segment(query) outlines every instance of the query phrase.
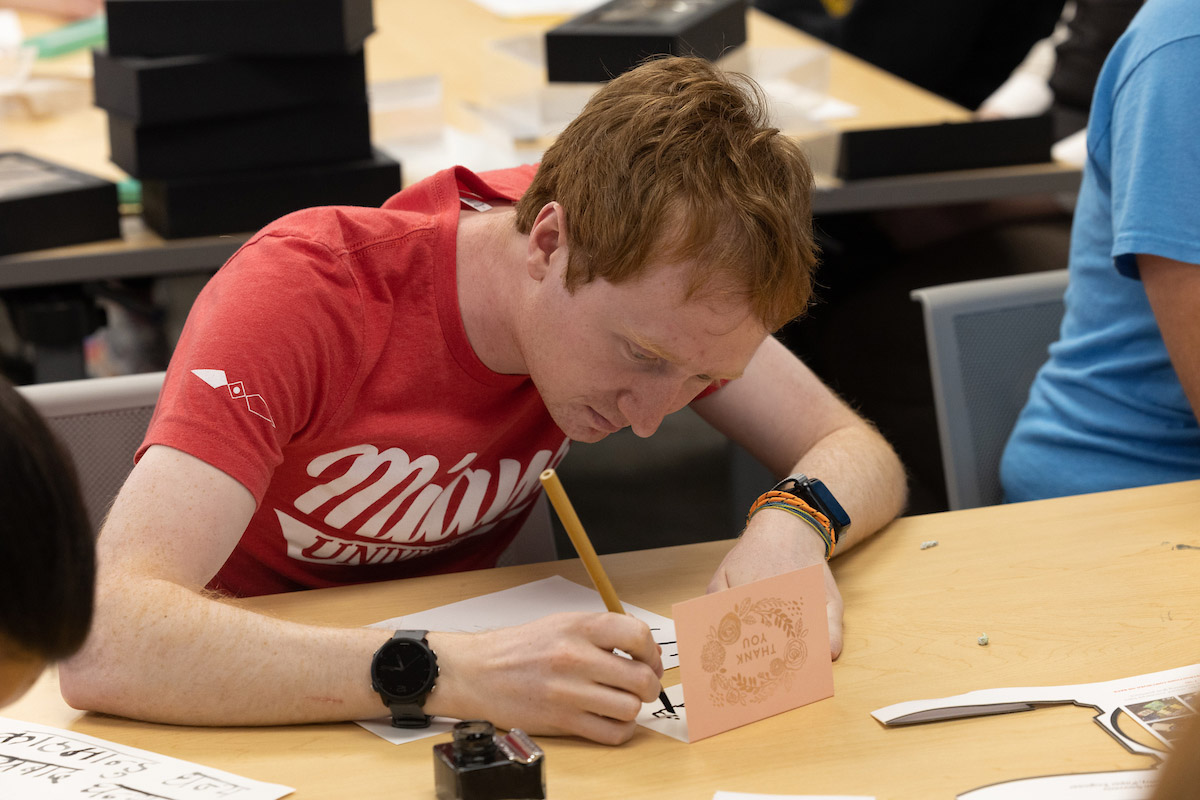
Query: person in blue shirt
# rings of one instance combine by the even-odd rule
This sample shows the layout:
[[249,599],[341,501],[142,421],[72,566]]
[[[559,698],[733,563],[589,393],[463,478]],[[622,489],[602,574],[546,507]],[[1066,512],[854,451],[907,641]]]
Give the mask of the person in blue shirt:
[[1195,414],[1200,398],[1200,159],[1200,5],[1193,0],[1148,0],[1111,51],[1096,86],[1087,133],[1087,160],[1073,223],[1066,308],[1060,336],[1036,378],[1002,460],[1001,479],[1009,502],[1200,478],[1200,431]]

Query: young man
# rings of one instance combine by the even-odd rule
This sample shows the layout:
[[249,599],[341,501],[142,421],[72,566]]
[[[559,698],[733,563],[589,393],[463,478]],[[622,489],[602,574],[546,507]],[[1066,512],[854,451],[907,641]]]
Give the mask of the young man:
[[[665,58],[628,73],[602,89],[547,153],[542,165],[477,176],[461,168],[439,174],[391,198],[382,209],[311,209],[286,217],[250,240],[209,284],[194,308],[175,354],[139,463],[117,499],[102,537],[97,633],[62,673],[63,694],[76,707],[187,724],[271,724],[378,717],[388,704],[397,724],[421,725],[426,714],[487,718],[499,725],[618,743],[632,735],[636,711],[659,692],[660,657],[645,625],[621,614],[557,615],[520,627],[472,635],[308,627],[249,613],[204,591],[246,595],[492,566],[529,511],[542,469],[559,464],[570,440],[595,441],[625,426],[649,437],[665,415],[691,403],[709,422],[740,440],[781,476],[799,470],[824,480],[855,521],[838,550],[889,522],[903,504],[903,472],[887,444],[767,334],[806,307],[814,258],[809,207],[811,176],[799,148],[765,125],[760,100],[702,60]],[[769,508],[757,514],[712,581],[719,588],[826,560],[822,532],[792,514]],[[826,570],[835,652],[840,648],[841,600]],[[426,677],[436,677],[399,687],[403,664]]]
[[70,459],[37,413],[6,379],[0,378],[0,473],[5,477],[0,490],[0,708],[19,699],[38,677],[46,663],[70,656],[84,643],[92,615],[95,568],[93,535]]

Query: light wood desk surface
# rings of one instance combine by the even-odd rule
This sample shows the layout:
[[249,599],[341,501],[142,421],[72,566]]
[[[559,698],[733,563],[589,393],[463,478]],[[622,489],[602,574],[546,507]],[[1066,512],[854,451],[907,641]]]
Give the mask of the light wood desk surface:
[[[1040,775],[1149,767],[1151,758],[1132,755],[1094,723],[1092,710],[1072,706],[895,729],[882,728],[868,712],[891,703],[994,687],[1069,684],[1108,680],[1196,663],[1200,655],[1200,481],[1133,490],[900,519],[876,538],[833,562],[846,604],[845,651],[834,667],[835,697],[688,746],[643,728],[627,744],[612,748],[573,739],[537,738],[546,751],[549,796],[556,798],[710,798],[716,789],[769,793],[870,795],[883,800],[943,799],[988,783]],[[26,698],[0,714],[69,729],[293,787],[297,798],[432,798],[432,746],[447,736],[394,746],[349,723],[261,729],[207,729],[161,726],[75,712],[60,700],[50,674]],[[364,624],[558,574],[588,585],[581,563],[572,560],[397,582],[256,598],[248,606],[313,623]],[[666,615],[674,603],[700,594],[727,545],[725,541],[602,557],[623,600]],[[981,648],[976,639],[986,631],[991,644]],[[674,669],[664,683],[679,681]],[[939,546],[919,549],[929,539]]]
[[[563,18],[539,17],[511,20],[499,18],[469,0],[375,0],[376,32],[366,40],[367,78],[372,83],[434,75],[442,81],[444,122],[470,132],[480,125],[465,105],[483,103],[494,87],[530,84],[530,69],[497,54],[490,44],[496,40],[540,34]],[[122,278],[216,270],[249,234],[166,241],[147,229],[138,216],[124,220],[122,239],[0,257],[0,288],[79,282],[99,277]],[[833,129],[897,126],[959,121],[969,118],[967,110],[847,54],[842,53],[753,8],[748,14],[748,44],[754,48],[819,47],[830,53],[830,95],[858,106],[858,116],[829,123]],[[818,212],[885,208],[935,202],[962,202],[1041,192],[1071,191],[1078,182],[1078,170],[1049,164],[1026,167],[914,176],[845,185],[830,176],[819,176],[814,205]],[[45,119],[0,119],[0,151],[20,150],[114,181],[126,175],[109,161],[106,113],[90,106]],[[37,63],[35,75],[90,76],[90,52]],[[22,14],[27,34],[39,33],[62,22],[35,14]]]

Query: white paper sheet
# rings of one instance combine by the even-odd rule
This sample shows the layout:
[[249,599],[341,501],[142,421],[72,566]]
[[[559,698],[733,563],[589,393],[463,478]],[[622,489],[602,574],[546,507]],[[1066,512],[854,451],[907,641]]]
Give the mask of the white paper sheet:
[[1158,776],[1157,769],[1047,776],[1010,781],[983,787],[957,795],[958,800],[1145,800],[1150,797]]
[[25,38],[20,19],[15,11],[10,9],[0,9],[0,48],[15,48],[20,46]]
[[718,791],[713,795],[713,800],[875,800],[875,796],[847,795],[788,795],[764,794]]
[[[475,632],[529,623],[553,613],[566,612],[602,612],[606,610],[599,593],[560,576],[548,578],[501,591],[382,621],[369,626],[373,628]],[[662,647],[662,659],[664,670],[678,666],[674,620],[625,603],[626,612],[646,623],[650,628],[655,641]],[[402,743],[440,734],[450,729],[456,720],[435,718],[433,727],[421,729],[400,729],[392,727],[389,718],[382,718],[358,722],[361,726],[394,743]]]
[[1033,709],[1041,705],[1072,704],[1097,708],[1096,722],[1132,752],[1162,758],[1162,752],[1133,740],[1119,729],[1118,720],[1122,709],[1163,742],[1169,744],[1171,736],[1155,728],[1155,724],[1193,714],[1194,695],[1200,690],[1200,664],[1104,682],[1046,687],[1010,687],[975,691],[948,697],[903,702],[875,710],[871,715],[885,725],[904,725]]
[[548,15],[574,15],[583,13],[602,4],[605,0],[473,0],[476,4],[499,16],[507,18]]
[[460,720],[443,717],[434,717],[429,727],[423,728],[397,728],[392,725],[390,716],[368,720],[358,720],[356,724],[384,739],[394,744],[401,744],[452,732],[453,726]]
[[235,797],[239,800],[276,800],[294,792],[292,787],[260,782],[203,766],[73,732],[8,718],[0,717],[0,798],[36,798],[40,800],[74,800],[79,797],[100,800],[197,800]]

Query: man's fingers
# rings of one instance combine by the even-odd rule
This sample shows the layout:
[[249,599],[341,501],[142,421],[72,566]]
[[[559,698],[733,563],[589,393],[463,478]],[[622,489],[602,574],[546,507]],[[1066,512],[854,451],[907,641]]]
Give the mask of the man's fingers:
[[827,612],[831,657],[834,661],[840,656],[843,646],[842,613],[840,608],[835,608],[833,604],[827,604]]
[[569,732],[602,744],[618,745],[628,741],[636,731],[637,723],[630,721],[620,721],[593,714],[584,714],[580,716],[578,729]]
[[604,614],[590,621],[590,628],[586,635],[601,649],[608,651],[616,649],[628,654],[636,661],[649,667],[655,675],[661,676],[663,672],[661,660],[661,649],[654,640],[649,627],[646,623],[632,616],[617,614]]

